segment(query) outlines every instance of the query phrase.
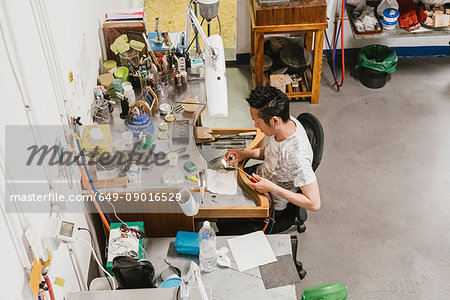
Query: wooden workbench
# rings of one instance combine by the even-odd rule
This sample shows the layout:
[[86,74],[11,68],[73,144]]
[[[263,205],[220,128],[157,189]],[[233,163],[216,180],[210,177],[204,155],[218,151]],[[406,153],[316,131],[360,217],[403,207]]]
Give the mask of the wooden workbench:
[[286,4],[279,5],[261,6],[258,0],[249,0],[250,4],[251,34],[251,55],[255,55],[255,86],[263,86],[264,34],[301,33],[306,33],[305,44],[305,48],[313,53],[313,58],[312,76],[305,76],[304,80],[308,80],[308,91],[294,92],[290,90],[286,93],[288,97],[292,98],[303,97],[311,97],[311,104],[319,104],[319,99],[323,45],[324,31],[327,27],[326,12],[326,4],[325,0],[306,0],[292,1]]
[[[250,180],[243,174],[237,171],[237,181],[240,187],[248,199],[255,203],[252,206],[220,205],[209,206],[200,204],[198,214],[192,217],[188,217],[181,213],[168,213],[168,211],[176,211],[178,204],[173,203],[174,206],[167,206],[171,203],[164,203],[164,209],[168,210],[163,213],[148,213],[149,208],[144,207],[145,203],[141,203],[133,201],[129,204],[134,206],[135,210],[142,212],[126,213],[119,213],[120,218],[126,222],[136,220],[143,220],[147,237],[174,237],[178,231],[195,231],[195,224],[196,220],[200,220],[222,218],[266,218],[269,214],[269,202],[266,196],[257,192],[249,186]],[[253,128],[221,128],[219,129],[212,129],[214,134],[218,134],[227,135],[242,132],[257,131],[257,134],[251,143],[245,149],[250,150],[264,146],[264,135],[259,129]],[[128,192],[117,193],[123,196],[126,194],[141,194],[145,193],[152,194],[156,191],[126,191]],[[200,194],[200,190],[192,187],[191,191],[197,199]],[[160,192],[173,193],[179,192],[177,190],[167,191]],[[242,161],[238,166],[243,169],[243,163]],[[120,203],[116,202],[116,207],[119,207]],[[153,206],[153,209],[158,209],[158,207]]]
[[[169,166],[152,164],[142,171],[141,180],[137,183],[127,183],[127,178],[119,178],[113,182],[102,180],[95,180],[94,173],[92,179],[102,199],[110,199],[120,219],[126,222],[143,221],[147,237],[174,237],[179,230],[194,231],[195,219],[238,218],[266,218],[269,213],[269,203],[267,197],[254,191],[248,184],[249,180],[239,171],[237,175],[238,187],[237,194],[222,199],[221,195],[216,195],[213,201],[206,197],[202,198],[198,184],[186,180],[182,186],[167,186],[162,183],[161,176]],[[205,97],[205,88],[203,80],[191,80],[185,89],[176,91],[171,85],[168,101],[174,107],[182,100],[197,95],[201,104],[195,113],[172,111],[177,120],[189,120],[192,125],[196,123],[204,109]],[[199,177],[199,172],[207,168],[207,162],[195,142],[194,135],[194,126],[190,126],[192,131],[188,140],[179,141],[173,146],[174,150],[185,148],[184,154],[189,154],[189,159],[178,160],[178,166],[182,171],[185,160],[189,160],[195,163],[197,169],[192,175]],[[200,204],[199,213],[193,217],[188,217],[183,214],[177,202],[169,200],[182,188],[190,189],[194,197]],[[248,150],[264,146],[264,135],[258,128],[212,128],[214,134],[225,135],[247,132],[256,131],[257,135],[245,145]],[[110,124],[113,140],[120,139],[125,129],[124,122],[119,116],[119,108],[113,111],[112,123]],[[153,124],[157,125],[163,122],[164,117],[155,108],[152,112]],[[114,222],[117,221],[114,215],[113,207],[105,203],[104,206]],[[157,138],[160,130],[158,126],[154,126],[153,137]],[[205,195],[212,195],[206,191]],[[96,211],[94,206],[92,212]],[[238,166],[242,168],[242,163]]]

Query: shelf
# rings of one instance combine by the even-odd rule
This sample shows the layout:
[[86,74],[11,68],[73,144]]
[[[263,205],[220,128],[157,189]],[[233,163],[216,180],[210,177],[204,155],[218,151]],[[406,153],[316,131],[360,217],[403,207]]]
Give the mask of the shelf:
[[443,36],[450,35],[450,27],[446,29],[429,29],[422,27],[418,29],[411,32],[405,29],[398,27],[398,24],[395,29],[391,30],[384,30],[380,33],[372,34],[360,34],[356,31],[351,14],[354,8],[353,6],[347,4],[347,13],[349,17],[350,26],[355,39],[378,39],[391,38],[414,37],[439,36]]

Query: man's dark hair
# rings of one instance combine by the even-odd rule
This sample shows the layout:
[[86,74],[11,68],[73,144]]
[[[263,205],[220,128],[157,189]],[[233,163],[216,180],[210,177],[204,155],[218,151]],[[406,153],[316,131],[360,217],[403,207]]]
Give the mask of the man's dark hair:
[[251,91],[250,95],[246,99],[249,105],[253,108],[258,110],[258,116],[268,125],[270,125],[270,119],[275,116],[277,116],[281,118],[283,122],[287,122],[290,118],[289,109],[289,98],[280,90],[274,87],[270,86],[266,86],[264,87],[258,87]]

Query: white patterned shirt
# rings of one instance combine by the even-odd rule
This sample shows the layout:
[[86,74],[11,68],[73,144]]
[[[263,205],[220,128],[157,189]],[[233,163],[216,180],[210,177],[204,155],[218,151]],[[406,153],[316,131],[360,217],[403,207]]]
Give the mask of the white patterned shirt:
[[[296,132],[281,142],[277,142],[272,135],[269,141],[265,148],[264,156],[264,160],[262,164],[258,166],[256,173],[260,176],[265,178],[285,189],[295,192],[300,188],[316,181],[316,177],[312,168],[313,152],[308,138],[306,132],[300,122],[291,116],[290,119],[296,124]],[[275,211],[284,210],[288,204],[287,200],[278,196],[274,196]]]

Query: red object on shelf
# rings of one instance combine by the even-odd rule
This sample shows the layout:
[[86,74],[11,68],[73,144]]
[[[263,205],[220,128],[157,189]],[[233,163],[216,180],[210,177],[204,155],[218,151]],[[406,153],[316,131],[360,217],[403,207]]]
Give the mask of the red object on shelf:
[[419,24],[426,19],[427,16],[424,11],[413,2],[413,0],[398,0],[399,8],[399,16],[398,20],[399,26],[403,28],[407,28],[415,26]]

